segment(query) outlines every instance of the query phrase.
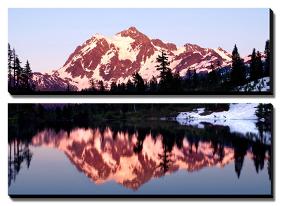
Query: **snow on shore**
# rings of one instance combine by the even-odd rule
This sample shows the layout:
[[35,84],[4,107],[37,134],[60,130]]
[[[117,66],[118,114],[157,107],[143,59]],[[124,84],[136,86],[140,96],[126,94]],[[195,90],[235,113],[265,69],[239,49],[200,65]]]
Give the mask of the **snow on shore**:
[[257,105],[259,104],[230,104],[229,110],[227,111],[218,112],[214,112],[208,115],[202,115],[202,114],[205,110],[205,108],[198,108],[198,109],[191,112],[181,112],[177,117],[177,119],[215,119],[220,120],[218,119],[226,120],[224,119],[241,120],[256,120],[257,118],[256,113],[255,115]]
[[269,77],[266,77],[259,79],[255,81],[252,81],[242,86],[237,87],[237,91],[244,92],[266,92],[270,91],[270,79]]
[[204,128],[204,123],[210,123],[214,125],[228,126],[231,132],[239,133],[245,135],[248,133],[252,133],[258,135],[258,130],[256,126],[257,119],[258,119],[255,113],[257,108],[258,104],[230,104],[230,107],[228,111],[216,112],[212,113],[208,115],[201,114],[205,111],[205,108],[199,108],[191,112],[181,112],[176,118],[177,122],[182,125],[189,125],[196,126],[199,128]]

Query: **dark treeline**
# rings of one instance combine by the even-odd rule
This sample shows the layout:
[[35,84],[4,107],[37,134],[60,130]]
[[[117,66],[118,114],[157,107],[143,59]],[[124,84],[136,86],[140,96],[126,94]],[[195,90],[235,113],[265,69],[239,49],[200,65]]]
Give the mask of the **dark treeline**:
[[13,93],[16,92],[31,92],[35,90],[35,87],[32,80],[32,76],[33,74],[30,65],[29,61],[27,60],[24,67],[22,67],[21,62],[19,57],[16,53],[15,49],[11,49],[10,44],[8,44],[8,88],[9,92]]
[[[112,82],[111,85],[105,85],[103,81],[96,81],[92,77],[89,81],[90,87],[81,91],[75,91],[71,85],[67,83],[65,90],[57,92],[49,91],[53,93],[68,94],[153,94],[204,94],[219,93],[230,94],[233,92],[237,92],[237,87],[241,86],[253,81],[258,84],[257,80],[264,77],[270,77],[271,58],[270,43],[268,39],[265,44],[264,57],[264,61],[260,52],[253,49],[249,65],[240,57],[237,46],[235,44],[232,54],[232,62],[230,67],[223,67],[221,61],[211,62],[210,68],[211,72],[202,72],[198,73],[194,68],[190,67],[184,76],[180,76],[179,72],[173,72],[169,66],[170,64],[167,53],[164,50],[156,59],[157,64],[156,69],[160,72],[159,76],[152,76],[150,81],[147,81],[136,71],[127,82],[120,83]],[[34,91],[34,86],[31,80],[32,74],[28,61],[25,68],[21,68],[19,60],[14,50],[11,50],[9,45],[8,52],[8,80],[10,90],[18,91],[23,89],[23,92],[29,89],[31,94],[34,92],[45,93],[41,91]],[[44,92],[48,94],[52,93]]]
[[91,122],[96,120],[101,121],[105,120],[124,119],[132,121],[134,120],[159,119],[163,117],[170,118],[174,118],[182,111],[191,111],[199,107],[206,107],[205,112],[229,110],[229,104],[9,104],[9,120],[11,125],[16,121],[20,124],[30,123],[39,124],[42,122],[48,122],[56,124],[57,121],[65,124],[72,121],[75,124]]
[[[199,128],[192,126],[183,126],[171,121],[144,121],[140,122],[122,121],[108,121],[104,122],[98,121],[94,121],[79,127],[99,129],[102,138],[106,128],[110,128],[114,141],[120,133],[128,133],[129,138],[134,136],[137,137],[137,141],[134,146],[133,151],[136,153],[141,153],[143,148],[143,144],[146,137],[151,135],[155,140],[161,136],[163,145],[163,151],[158,155],[161,159],[159,166],[164,175],[169,169],[172,163],[171,154],[173,147],[175,146],[179,149],[183,149],[183,140],[186,139],[190,146],[190,150],[188,151],[190,155],[198,153],[198,148],[200,143],[211,143],[213,150],[213,156],[217,156],[220,162],[224,157],[224,147],[234,148],[235,170],[238,178],[240,177],[243,165],[244,159],[248,151],[252,151],[253,155],[253,160],[257,173],[264,168],[264,164],[266,157],[266,153],[271,158],[271,146],[266,144],[259,134],[259,136],[254,136],[250,134],[244,135],[230,132],[230,128],[223,126],[215,126],[211,124],[204,124],[204,128]],[[59,125],[56,122],[56,129],[53,124],[46,124],[41,128],[27,128],[20,124],[14,124],[12,128],[9,128],[9,153],[9,169],[9,185],[19,171],[22,163],[26,162],[28,168],[32,157],[32,153],[29,148],[33,136],[46,128],[53,128],[57,133],[64,129],[68,134],[79,125],[73,125],[66,127],[66,125]],[[268,169],[269,177],[271,180],[271,161],[269,158],[268,163]],[[29,130],[29,132],[25,132],[25,130]],[[195,147],[195,151],[191,149]]]
[[[19,121],[19,124],[23,124],[35,121],[35,123],[46,122],[72,122],[76,124],[80,122],[89,122],[99,120],[99,121],[106,120],[118,120],[123,119],[130,120],[138,120],[167,118],[174,119],[181,111],[191,111],[198,108],[205,108],[204,114],[200,115],[206,115],[213,112],[229,111],[229,103],[222,103],[218,104],[214,103],[205,104],[201,103],[197,104],[193,103],[194,104],[9,104],[8,111],[9,123],[13,124],[13,121]],[[270,122],[272,118],[272,111],[273,109],[271,104],[259,104],[256,111],[256,114],[260,121],[265,122]]]
[[[115,120],[136,123],[134,122],[139,122],[143,123],[149,120],[159,120],[163,118],[173,121],[180,111],[191,111],[194,109],[201,107],[205,107],[205,114],[214,111],[223,111],[228,110],[230,104],[9,104],[8,111],[9,131],[12,131],[11,136],[9,132],[9,137],[17,136],[18,137],[31,136],[32,131],[36,131],[43,128],[50,127],[58,130],[62,128],[66,130],[79,126],[84,127],[96,126],[96,122],[106,122]],[[273,109],[271,104],[259,104],[257,109],[256,114],[259,119],[256,124],[260,132],[259,136],[263,139],[264,132],[271,132],[272,116],[272,111]],[[24,128],[19,134],[15,133],[18,129],[13,130],[13,126]]]

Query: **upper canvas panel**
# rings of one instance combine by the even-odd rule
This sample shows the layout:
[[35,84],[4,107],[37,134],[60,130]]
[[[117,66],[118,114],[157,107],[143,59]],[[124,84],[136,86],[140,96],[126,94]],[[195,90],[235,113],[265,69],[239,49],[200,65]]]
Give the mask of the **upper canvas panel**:
[[77,95],[81,94],[98,95],[210,95],[273,95],[273,31],[272,24],[273,15],[271,9],[9,9],[8,83],[9,92],[14,95],[47,95],[62,94]]

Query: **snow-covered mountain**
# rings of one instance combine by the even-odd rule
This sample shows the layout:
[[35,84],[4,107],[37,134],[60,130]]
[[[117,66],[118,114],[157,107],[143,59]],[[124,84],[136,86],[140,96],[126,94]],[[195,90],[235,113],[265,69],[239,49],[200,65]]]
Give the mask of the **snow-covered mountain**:
[[203,48],[198,45],[188,43],[178,48],[174,43],[166,43],[159,39],[153,39],[138,31],[135,27],[131,27],[118,33],[112,37],[108,37],[98,34],[93,36],[75,49],[75,50],[68,58],[63,67],[45,74],[35,73],[33,78],[37,89],[44,90],[65,90],[68,84],[75,90],[80,90],[89,87],[89,79],[93,78],[95,82],[102,80],[107,88],[113,81],[118,83],[127,82],[135,72],[139,72],[144,79],[148,81],[154,76],[158,77],[160,72],[155,69],[156,62],[156,58],[162,50],[167,52],[171,64],[170,66],[173,72],[179,72],[181,76],[185,75],[188,68],[194,69],[198,72],[209,72],[212,64],[217,65],[218,63],[222,66],[227,66],[231,64],[231,54],[221,48],[214,49],[208,48]]

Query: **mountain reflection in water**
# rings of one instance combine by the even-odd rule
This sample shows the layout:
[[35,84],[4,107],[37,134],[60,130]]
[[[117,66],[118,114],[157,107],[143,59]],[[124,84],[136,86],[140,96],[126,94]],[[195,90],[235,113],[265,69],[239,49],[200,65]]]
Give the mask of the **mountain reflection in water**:
[[188,173],[198,172],[207,168],[223,168],[232,163],[234,164],[233,172],[235,171],[238,182],[246,158],[252,161],[257,174],[262,170],[267,169],[268,179],[271,183],[271,145],[263,141],[262,137],[251,134],[244,135],[236,133],[231,133],[228,127],[208,124],[203,128],[197,128],[193,126],[185,126],[179,125],[174,122],[167,122],[161,121],[157,127],[137,125],[132,125],[109,123],[94,127],[86,128],[81,127],[68,129],[59,129],[47,128],[39,130],[32,137],[20,138],[16,137],[10,138],[9,145],[9,186],[17,183],[16,177],[25,163],[27,170],[32,166],[32,159],[36,154],[35,148],[52,148],[64,153],[75,167],[97,185],[101,185],[112,181],[121,185],[133,191],[137,191],[146,183],[154,179],[173,174],[178,171],[185,171]]

